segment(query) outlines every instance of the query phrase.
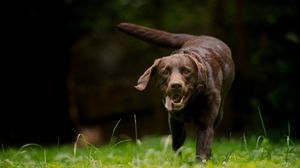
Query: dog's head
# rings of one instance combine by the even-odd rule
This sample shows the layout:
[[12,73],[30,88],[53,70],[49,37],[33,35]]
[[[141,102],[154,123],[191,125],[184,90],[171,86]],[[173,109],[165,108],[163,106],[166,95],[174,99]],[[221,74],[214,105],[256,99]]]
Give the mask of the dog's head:
[[152,66],[149,67],[139,79],[138,84],[134,87],[141,91],[145,89],[148,83],[152,76],[157,75],[157,85],[161,93],[165,107],[169,111],[178,111],[184,108],[187,103],[192,96],[197,91],[201,88],[205,87],[206,73],[205,66],[198,61],[193,56],[186,54],[173,54],[173,55],[160,58],[155,60]]

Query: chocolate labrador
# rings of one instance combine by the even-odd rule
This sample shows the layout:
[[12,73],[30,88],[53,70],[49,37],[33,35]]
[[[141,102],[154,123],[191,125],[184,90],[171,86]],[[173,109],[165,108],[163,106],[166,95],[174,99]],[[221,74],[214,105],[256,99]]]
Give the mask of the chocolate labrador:
[[184,125],[185,122],[193,123],[197,128],[196,155],[196,160],[204,160],[208,159],[211,153],[211,146],[214,134],[214,129],[222,118],[225,98],[229,90],[234,79],[234,63],[231,56],[231,52],[228,46],[221,41],[213,37],[207,36],[197,36],[186,34],[181,34],[171,33],[163,31],[129,23],[122,23],[117,26],[121,31],[150,43],[165,47],[176,49],[171,55],[156,59],[152,65],[141,75],[137,82],[136,89],[143,91],[146,87],[151,77],[156,76],[157,86],[161,95],[163,104],[169,113],[169,121],[172,138],[172,146],[174,150],[178,150],[183,144],[185,140],[186,133]]

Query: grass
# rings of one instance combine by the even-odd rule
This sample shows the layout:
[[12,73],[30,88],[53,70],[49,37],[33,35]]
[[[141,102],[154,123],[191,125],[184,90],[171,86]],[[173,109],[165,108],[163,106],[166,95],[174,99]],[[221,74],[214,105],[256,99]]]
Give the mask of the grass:
[[[220,138],[215,140],[213,146],[213,154],[210,160],[200,163],[195,162],[195,143],[192,138],[188,138],[183,148],[181,149],[182,157],[177,156],[171,149],[171,141],[169,137],[146,137],[141,140],[128,140],[116,142],[112,139],[110,144],[99,147],[92,146],[85,141],[83,136],[79,135],[78,140],[74,145],[67,145],[46,147],[36,144],[27,144],[18,149],[14,148],[3,149],[0,153],[0,167],[32,168],[33,167],[59,168],[72,167],[77,168],[103,167],[107,168],[130,167],[153,168],[153,167],[172,168],[186,168],[190,167],[195,168],[201,167],[240,168],[240,167],[247,168],[265,168],[300,167],[300,145],[292,141],[288,135],[280,140],[271,143],[269,139],[264,136],[256,137],[248,137],[244,136],[239,138]],[[86,147],[77,147],[78,141],[83,141]]]
[[[16,148],[5,148],[2,144],[2,152],[0,152],[0,168],[4,167],[23,168],[41,167],[44,168],[63,168],[67,167],[78,168],[121,168],[125,167],[142,168],[153,168],[157,167],[164,168],[220,168],[300,168],[300,144],[292,141],[290,137],[290,124],[288,124],[288,134],[280,139],[276,139],[273,143],[268,136],[259,107],[258,111],[264,133],[264,135],[256,137],[252,136],[248,137],[244,134],[241,138],[223,138],[215,139],[212,148],[213,152],[212,157],[208,160],[200,163],[195,161],[195,142],[193,138],[188,138],[185,144],[177,153],[172,151],[171,146],[171,140],[170,136],[160,137],[146,137],[141,140],[137,139],[137,133],[135,139],[128,139],[116,142],[115,137],[115,132],[121,120],[118,121],[112,132],[110,143],[100,147],[96,147],[88,143],[84,136],[79,134],[76,141],[73,145],[60,145],[49,147],[45,147],[38,144],[27,144],[18,149]],[[134,115],[135,127],[135,131],[137,132],[136,119]],[[181,156],[176,155],[181,152]]]

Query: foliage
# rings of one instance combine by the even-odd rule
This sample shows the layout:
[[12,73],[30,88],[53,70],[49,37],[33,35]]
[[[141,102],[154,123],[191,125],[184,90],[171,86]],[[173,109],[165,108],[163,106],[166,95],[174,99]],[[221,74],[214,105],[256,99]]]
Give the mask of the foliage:
[[233,167],[247,167],[245,168],[262,167],[266,168],[269,167],[300,167],[300,144],[290,141],[273,144],[266,138],[257,138],[251,137],[247,139],[245,136],[240,139],[235,138],[225,139],[226,138],[216,139],[213,145],[213,154],[210,160],[199,163],[195,162],[195,153],[194,142],[190,137],[181,150],[182,154],[181,158],[172,151],[170,146],[171,142],[169,136],[166,137],[147,137],[141,141],[137,140],[137,142],[130,141],[123,141],[114,144],[110,144],[100,147],[96,147],[88,144],[84,147],[76,148],[68,145],[60,146],[54,146],[45,148],[36,144],[29,144],[25,145],[19,149],[12,149],[14,148],[4,149],[0,156],[0,167],[18,167],[22,168],[31,167],[47,167],[51,168],[74,167],[160,167],[169,168],[179,167],[183,168],[188,167],[209,167],[207,168],[218,167],[230,168]]

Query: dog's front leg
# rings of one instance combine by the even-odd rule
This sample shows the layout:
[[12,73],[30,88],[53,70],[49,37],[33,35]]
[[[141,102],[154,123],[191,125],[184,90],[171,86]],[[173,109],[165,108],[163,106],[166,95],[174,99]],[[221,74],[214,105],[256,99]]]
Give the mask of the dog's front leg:
[[185,140],[186,135],[185,126],[184,128],[184,123],[179,121],[175,119],[169,115],[169,121],[170,129],[172,137],[172,146],[174,151],[177,151],[183,144]]
[[221,103],[221,95],[217,92],[214,94],[212,94],[207,97],[207,106],[203,106],[208,108],[203,109],[202,123],[201,121],[199,125],[197,132],[196,153],[196,159],[199,161],[206,160],[210,157],[211,153],[211,147],[214,136],[214,128],[215,122],[219,112]]
[[213,139],[214,134],[214,130],[213,127],[208,127],[203,129],[201,128],[200,127],[197,131],[197,135],[196,150],[196,158],[198,161],[207,160],[211,154],[211,147]]

